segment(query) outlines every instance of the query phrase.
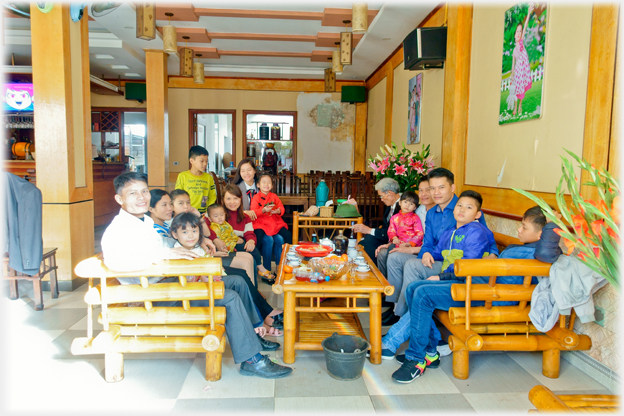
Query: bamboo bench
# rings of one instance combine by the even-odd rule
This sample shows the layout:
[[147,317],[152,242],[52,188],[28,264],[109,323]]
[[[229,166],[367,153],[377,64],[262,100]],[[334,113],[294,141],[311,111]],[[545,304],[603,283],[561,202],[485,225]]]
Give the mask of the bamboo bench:
[[[453,375],[459,379],[467,379],[469,375],[469,351],[543,351],[543,361],[542,372],[546,377],[555,378],[559,377],[560,350],[589,350],[592,344],[589,336],[573,333],[575,314],[573,310],[567,328],[564,315],[559,317],[559,324],[543,335],[531,323],[529,317],[531,295],[536,285],[531,285],[532,276],[548,276],[551,265],[535,260],[497,259],[493,260],[485,259],[470,260],[462,259],[455,262],[455,274],[466,278],[466,284],[453,284],[451,288],[452,297],[456,301],[465,301],[465,307],[453,307],[446,311],[435,310],[435,317],[452,333],[449,337],[449,346],[453,354]],[[524,276],[522,285],[496,284],[496,276]],[[488,284],[472,284],[472,276],[490,276]],[[520,303],[515,306],[492,306],[492,301],[516,301]],[[471,301],[485,301],[485,307],[471,307]]]
[[541,411],[550,413],[555,412],[561,413],[568,412],[580,412],[584,413],[591,412],[620,412],[620,397],[617,395],[580,394],[568,395],[556,395],[548,388],[542,385],[537,385],[530,390],[529,395],[529,399],[536,409],[529,412],[539,413]]
[[[73,355],[92,354],[105,354],[105,381],[118,382],[124,378],[123,353],[165,352],[206,352],[206,380],[215,381],[221,379],[222,357],[225,346],[225,307],[214,306],[214,299],[222,299],[224,295],[224,285],[222,281],[213,282],[212,276],[222,274],[221,258],[200,258],[192,260],[165,260],[142,271],[130,272],[114,272],[106,267],[100,257],[94,256],[79,263],[74,270],[77,276],[89,279],[89,287],[85,297],[88,318],[87,337],[74,338],[70,349]],[[94,337],[93,327],[93,308],[101,304],[101,312],[98,319],[104,329]],[[178,277],[178,282],[149,284],[147,277]],[[153,307],[153,301],[182,301],[182,307]],[[118,285],[117,278],[139,277],[142,284]],[[209,282],[188,283],[185,277],[195,275],[210,276]],[[210,307],[190,307],[190,300],[210,299]],[[94,279],[100,279],[100,284],[94,285]],[[139,301],[143,306],[130,306]]]

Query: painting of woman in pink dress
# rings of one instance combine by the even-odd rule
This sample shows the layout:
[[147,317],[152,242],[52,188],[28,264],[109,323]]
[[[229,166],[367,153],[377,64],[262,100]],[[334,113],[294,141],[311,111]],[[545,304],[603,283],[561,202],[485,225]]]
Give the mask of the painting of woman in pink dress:
[[503,69],[501,85],[501,98],[499,116],[499,124],[503,124],[542,117],[542,83],[544,71],[544,60],[546,17],[546,5],[537,3],[520,3],[507,10],[505,14],[505,24],[503,46]]
[[415,144],[420,143],[420,124],[421,116],[420,114],[421,110],[422,72],[409,81],[408,88],[409,88],[408,93],[409,94],[408,101],[408,125],[407,144]]

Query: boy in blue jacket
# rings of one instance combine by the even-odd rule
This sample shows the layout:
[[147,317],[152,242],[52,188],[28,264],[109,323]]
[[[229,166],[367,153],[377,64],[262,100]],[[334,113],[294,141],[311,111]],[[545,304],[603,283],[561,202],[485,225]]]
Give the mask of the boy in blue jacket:
[[[432,328],[433,322],[433,313],[434,309],[447,310],[451,307],[459,307],[464,306],[466,302],[454,301],[451,295],[451,284],[464,282],[454,275],[450,267],[438,276],[432,276],[427,281],[411,282],[406,291],[406,295],[410,314],[410,343],[405,355],[400,355],[395,358],[403,364],[391,377],[396,381],[402,383],[409,383],[423,374],[427,368],[437,368],[440,362],[439,355],[436,350],[438,340]],[[553,230],[556,226],[552,223],[548,223],[540,207],[536,206],[525,212],[521,226],[518,231],[518,238],[524,245],[511,245],[500,254],[499,258],[519,259],[529,259],[536,258],[541,261],[552,261],[557,258],[561,251],[558,245],[558,237]],[[524,277],[518,276],[497,277],[497,283],[508,284],[521,284]],[[473,283],[488,283],[490,277],[482,276],[473,277]],[[511,302],[493,302],[493,305],[509,305]],[[481,306],[485,302],[472,302],[472,306]],[[458,230],[461,228],[458,219]]]

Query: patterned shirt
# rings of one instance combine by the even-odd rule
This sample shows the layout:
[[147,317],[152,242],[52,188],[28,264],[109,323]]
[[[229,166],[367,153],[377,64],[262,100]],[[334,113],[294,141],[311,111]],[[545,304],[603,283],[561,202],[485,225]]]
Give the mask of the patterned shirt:
[[220,239],[227,245],[228,251],[232,252],[238,241],[239,237],[235,234],[232,226],[227,222],[225,222],[222,224],[213,223],[210,224],[210,228],[212,229],[219,239]]
[[388,236],[390,243],[395,236],[399,239],[401,243],[410,243],[412,246],[417,247],[421,246],[423,241],[424,235],[423,228],[419,217],[414,211],[406,214],[401,211],[391,217],[388,232]]

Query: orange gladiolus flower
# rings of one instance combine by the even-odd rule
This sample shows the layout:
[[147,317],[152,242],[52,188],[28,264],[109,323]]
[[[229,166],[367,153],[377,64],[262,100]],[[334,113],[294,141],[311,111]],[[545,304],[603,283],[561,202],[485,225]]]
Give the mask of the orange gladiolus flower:
[[614,232],[611,228],[607,228],[607,232],[615,241],[619,246],[620,243],[620,239],[618,234]]
[[601,232],[601,228],[604,227],[604,220],[598,220],[591,223],[592,232],[597,236],[598,236],[601,241],[602,239]]
[[[564,243],[567,249],[567,255],[570,255],[573,251],[575,247],[575,243],[570,240],[566,238],[562,237]],[[555,228],[553,231],[558,235],[561,237],[561,232],[563,231],[559,228]]]
[[586,235],[588,230],[588,226],[585,220],[582,215],[574,215],[572,217],[575,230],[578,235],[582,233]]

